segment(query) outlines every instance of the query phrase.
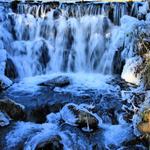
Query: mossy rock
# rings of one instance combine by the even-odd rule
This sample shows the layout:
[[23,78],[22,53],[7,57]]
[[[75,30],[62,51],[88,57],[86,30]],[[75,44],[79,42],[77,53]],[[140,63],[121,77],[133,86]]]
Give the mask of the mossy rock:
[[142,122],[140,123],[139,123],[137,127],[140,132],[144,134],[150,134],[150,122]]
[[150,108],[148,109],[146,109],[142,114],[142,120],[145,122],[149,122],[150,124]]
[[140,132],[144,134],[150,134],[150,108],[148,109],[147,109],[141,113],[142,121],[139,123],[137,127]]

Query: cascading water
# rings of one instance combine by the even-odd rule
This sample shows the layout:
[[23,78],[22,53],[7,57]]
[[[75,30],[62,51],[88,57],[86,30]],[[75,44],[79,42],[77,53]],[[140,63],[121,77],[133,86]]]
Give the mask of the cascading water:
[[[132,130],[138,129],[135,124],[140,122],[132,117],[144,100],[143,92],[136,96],[141,87],[136,88],[128,82],[135,84],[133,81],[140,81],[141,75],[137,76],[144,61],[143,60],[150,52],[139,47],[138,35],[149,36],[149,4],[140,2],[130,3],[101,3],[95,2],[91,3],[87,2],[83,3],[67,3],[49,2],[45,3],[37,2],[23,2],[0,3],[0,133],[0,147],[5,150],[20,149],[60,149],[69,150],[120,149],[144,149],[148,145],[140,140],[136,142],[138,133]],[[4,131],[1,126],[5,126]]]
[[46,73],[50,72],[96,72],[110,74],[112,73],[112,66],[113,56],[115,52],[115,49],[112,49],[111,42],[111,38],[114,34],[113,29],[114,27],[108,18],[102,15],[92,16],[84,16],[79,18],[71,17],[67,18],[64,13],[57,9],[55,10],[51,10],[45,17],[36,18],[29,14],[15,14],[11,13],[7,15],[7,19],[5,21],[1,26],[1,34],[5,33],[5,37],[1,36],[3,39],[4,47],[7,51],[8,55],[13,61],[18,71],[20,77],[32,76]]
[[[105,74],[112,74],[113,57],[117,49],[113,44],[114,39],[116,34],[115,26],[112,24],[119,24],[121,16],[131,13],[135,16],[137,16],[138,8],[142,3],[136,3],[132,4],[132,11],[128,11],[129,3],[93,3],[77,4],[69,3],[71,4],[61,3],[63,4],[55,3],[46,3],[37,5],[33,3],[30,5],[25,3],[21,3],[17,5],[17,13],[12,13],[5,5],[5,9],[2,14],[1,19],[3,22],[1,25],[1,40],[7,52],[8,57],[12,59],[17,69],[20,78],[30,76],[45,74],[49,72],[95,72]],[[4,15],[3,13],[7,10],[11,12]],[[113,22],[113,23],[108,19],[110,18]],[[2,34],[5,33],[5,36]]]

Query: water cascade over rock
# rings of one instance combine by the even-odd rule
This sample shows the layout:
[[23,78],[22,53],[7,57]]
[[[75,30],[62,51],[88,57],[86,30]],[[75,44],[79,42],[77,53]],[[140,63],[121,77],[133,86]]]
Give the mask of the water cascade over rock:
[[[54,72],[96,72],[106,74],[113,74],[114,57],[117,49],[114,45],[114,39],[117,34],[117,29],[112,23],[119,24],[122,15],[129,14],[137,17],[139,8],[143,4],[141,3],[93,3],[78,4],[68,3],[70,4],[62,3],[43,3],[36,5],[39,3],[16,3],[16,13],[4,13],[7,9],[1,8],[2,19],[4,19],[1,25],[1,33],[0,31],[1,40],[7,52],[7,54],[11,59],[7,58],[5,73],[9,78],[22,78],[24,77],[45,74],[51,71]],[[9,70],[12,75],[7,75]],[[110,15],[110,14],[113,15],[113,20]],[[113,21],[113,23],[109,20]]]
[[[28,150],[45,149],[83,150],[120,149],[133,149],[148,150],[148,142],[143,140],[141,136],[149,133],[149,122],[150,94],[148,90],[150,87],[149,69],[150,65],[149,53],[150,41],[150,11],[148,2],[123,2],[119,3],[115,2],[81,2],[71,3],[49,2],[14,1],[12,2],[0,2],[0,134],[0,147],[5,150],[20,149]],[[149,110],[145,117],[149,120],[146,122],[138,115],[145,110]]]

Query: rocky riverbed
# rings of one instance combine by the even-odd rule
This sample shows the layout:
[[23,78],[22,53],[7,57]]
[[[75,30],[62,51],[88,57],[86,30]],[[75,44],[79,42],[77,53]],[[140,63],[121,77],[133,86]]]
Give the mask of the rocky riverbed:
[[93,78],[93,74],[91,78],[84,76],[83,81],[80,79],[80,73],[75,79],[74,75],[62,74],[64,75],[54,75],[50,78],[44,75],[41,81],[36,80],[31,83],[31,79],[28,79],[23,82],[15,83],[5,91],[1,93],[0,109],[4,114],[0,117],[2,123],[0,131],[1,133],[0,140],[0,144],[3,149],[46,149],[49,147],[52,149],[99,149],[148,149],[148,141],[141,138],[142,134],[137,130],[138,120],[138,111],[141,105],[145,102],[146,96],[149,92],[144,92],[138,91],[136,87],[126,82],[118,77],[105,77],[101,82],[102,76],[98,74]]

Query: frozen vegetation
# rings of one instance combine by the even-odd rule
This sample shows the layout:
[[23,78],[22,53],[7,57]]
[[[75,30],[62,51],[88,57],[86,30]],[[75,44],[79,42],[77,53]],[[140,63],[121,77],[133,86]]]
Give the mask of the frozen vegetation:
[[57,4],[59,3],[38,4],[16,3],[0,4],[0,150],[22,149],[27,150],[39,150],[43,149],[58,150],[128,150],[149,150],[150,134],[150,52],[150,10],[148,2],[136,2],[129,5],[129,3],[93,3]]

